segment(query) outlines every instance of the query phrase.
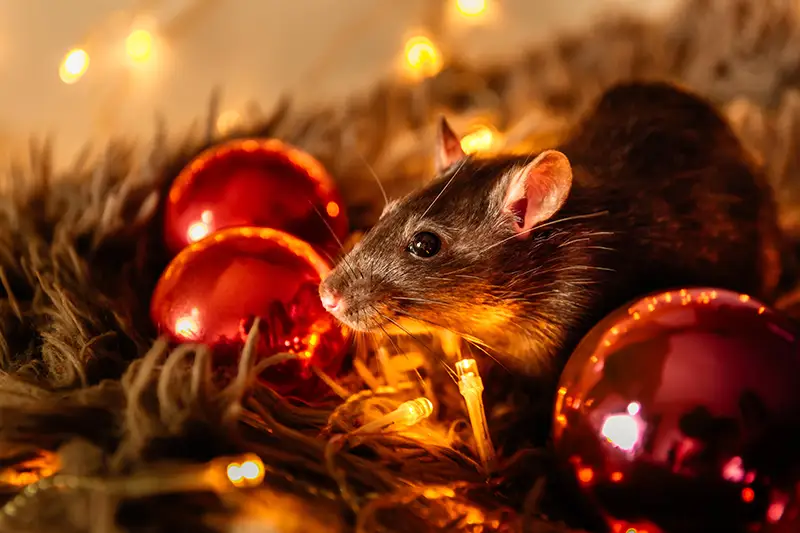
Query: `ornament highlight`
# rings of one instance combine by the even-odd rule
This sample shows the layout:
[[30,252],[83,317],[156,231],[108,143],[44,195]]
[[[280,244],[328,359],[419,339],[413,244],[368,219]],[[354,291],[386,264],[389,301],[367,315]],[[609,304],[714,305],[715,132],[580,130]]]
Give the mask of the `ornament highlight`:
[[800,481],[800,340],[796,326],[748,296],[714,288],[693,288],[653,294],[615,312],[598,324],[581,342],[565,367],[556,400],[553,444],[581,488],[605,518],[611,531],[646,530],[650,533],[785,531],[798,526],[798,485]]
[[320,280],[329,270],[328,264],[304,241],[276,229],[247,227],[225,229],[187,247],[174,258],[158,282],[151,301],[151,317],[159,332],[178,342],[196,342],[210,345],[219,359],[235,361],[243,346],[256,317],[260,318],[260,335],[257,349],[259,359],[286,352],[298,356],[268,368],[261,376],[276,392],[306,398],[315,397],[318,390],[327,390],[313,371],[312,366],[328,374],[337,374],[344,357],[347,343],[341,326],[322,308],[317,291]]
[[320,251],[333,255],[337,253],[348,232],[348,223],[341,199],[330,176],[320,163],[307,153],[274,139],[230,141],[208,149],[199,155],[181,171],[172,185],[166,202],[164,220],[164,234],[167,247],[174,255],[188,245],[224,228],[242,226],[270,227],[287,232],[308,242]]

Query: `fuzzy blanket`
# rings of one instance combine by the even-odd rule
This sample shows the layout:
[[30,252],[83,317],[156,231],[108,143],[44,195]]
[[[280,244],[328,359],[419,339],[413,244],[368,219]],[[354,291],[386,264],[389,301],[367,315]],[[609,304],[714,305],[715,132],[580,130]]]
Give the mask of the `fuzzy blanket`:
[[[100,157],[79,156],[67,173],[53,172],[48,144],[33,142],[27,159],[6,171],[0,209],[0,504],[10,502],[0,514],[0,530],[17,532],[334,531],[570,531],[586,526],[568,496],[546,482],[551,463],[544,448],[530,447],[504,459],[502,468],[487,485],[476,466],[469,432],[456,428],[460,403],[453,391],[437,391],[441,403],[452,402],[451,420],[430,420],[430,429],[455,424],[444,441],[421,441],[387,433],[352,444],[341,440],[365,408],[389,410],[404,398],[370,392],[362,372],[353,371],[338,382],[350,398],[319,406],[293,405],[251,380],[252,354],[246,351],[238,368],[225,372],[212,366],[206,348],[186,345],[171,352],[156,336],[148,317],[149,296],[167,261],[161,240],[160,199],[179,170],[200,150],[222,139],[215,135],[216,111],[214,104],[203,125],[180,137],[169,136],[162,124],[147,145],[128,139],[111,140]],[[441,74],[416,86],[389,80],[337,107],[301,111],[284,102],[268,117],[257,116],[227,137],[275,136],[304,149],[322,161],[337,180],[356,232],[370,228],[383,204],[369,167],[380,176],[390,197],[402,195],[430,171],[435,118],[446,111],[457,130],[477,118],[491,121],[503,134],[508,147],[544,146],[601,90],[618,79],[661,78],[684,84],[717,102],[767,170],[781,206],[781,223],[790,239],[800,238],[800,91],[800,12],[792,0],[693,0],[663,24],[612,18],[579,35],[566,35],[512,63],[477,69],[454,61]],[[264,487],[253,491],[198,490],[175,480],[200,476],[194,468],[216,458],[247,452],[258,454],[268,467]],[[363,370],[373,368],[369,352],[355,355]],[[59,475],[18,492],[28,482],[58,471]],[[792,311],[798,301],[790,293],[778,305]],[[435,389],[437,373],[431,368],[427,375]]]

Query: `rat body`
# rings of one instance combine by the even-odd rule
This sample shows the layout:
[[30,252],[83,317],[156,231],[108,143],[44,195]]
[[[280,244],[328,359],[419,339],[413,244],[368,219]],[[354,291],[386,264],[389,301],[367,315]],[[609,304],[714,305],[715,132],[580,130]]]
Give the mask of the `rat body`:
[[388,205],[377,223],[319,286],[324,307],[353,330],[417,330],[419,324],[444,328],[481,343],[506,366],[523,375],[535,375],[558,368],[590,328],[612,310],[651,291],[701,285],[726,288],[769,299],[779,279],[778,229],[771,191],[749,161],[742,146],[712,105],[696,96],[664,83],[625,83],[608,89],[558,148],[527,157],[510,155],[484,158],[465,155],[451,129],[442,121],[437,150],[437,176],[426,186]]

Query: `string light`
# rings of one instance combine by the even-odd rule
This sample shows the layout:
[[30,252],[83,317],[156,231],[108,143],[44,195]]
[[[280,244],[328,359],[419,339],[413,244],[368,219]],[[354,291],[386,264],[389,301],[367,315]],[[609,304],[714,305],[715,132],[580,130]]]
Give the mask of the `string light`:
[[487,10],[487,0],[456,0],[456,6],[460,14],[464,16],[473,17],[481,15]]
[[463,359],[455,363],[456,371],[459,379],[458,384],[460,393],[464,398],[473,432],[479,457],[485,469],[489,470],[494,460],[495,453],[489,432],[482,397],[484,387],[477,366],[475,359]]
[[263,481],[266,469],[262,460],[254,454],[246,454],[237,457],[229,458],[222,457],[200,465],[187,466],[118,478],[101,478],[59,474],[41,479],[27,486],[13,498],[0,507],[0,519],[15,516],[21,508],[25,506],[28,499],[41,491],[55,489],[78,489],[100,491],[130,497],[140,497],[160,494],[182,492],[212,491],[220,493],[234,489],[251,488],[260,485]]
[[433,403],[427,398],[422,397],[405,402],[393,411],[377,419],[362,426],[353,432],[353,434],[368,433],[384,430],[391,426],[407,427],[412,426],[429,417],[433,411]]
[[80,48],[76,48],[71,50],[66,54],[59,67],[59,78],[66,84],[74,84],[83,76],[88,69],[89,65],[89,54],[84,50]]
[[126,39],[126,52],[130,59],[136,62],[142,62],[146,61],[150,58],[152,53],[153,37],[149,31],[142,29],[138,29],[131,32]]
[[435,75],[442,67],[442,60],[440,52],[431,40],[424,36],[414,36],[407,41],[405,45],[405,58],[406,64],[410,72],[416,76],[423,77],[427,77]]

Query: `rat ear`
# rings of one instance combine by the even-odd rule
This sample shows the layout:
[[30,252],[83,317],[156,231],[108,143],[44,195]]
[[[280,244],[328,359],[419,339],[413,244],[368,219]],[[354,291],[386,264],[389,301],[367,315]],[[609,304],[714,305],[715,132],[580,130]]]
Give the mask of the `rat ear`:
[[504,210],[514,215],[514,228],[521,238],[529,233],[536,225],[552,217],[561,207],[567,198],[572,185],[572,170],[569,160],[563,153],[553,150],[543,152],[533,161],[511,175],[505,197]]
[[445,170],[455,163],[467,156],[462,148],[460,140],[456,134],[455,134],[444,116],[442,116],[439,123],[436,143],[435,164],[436,174],[440,174]]

